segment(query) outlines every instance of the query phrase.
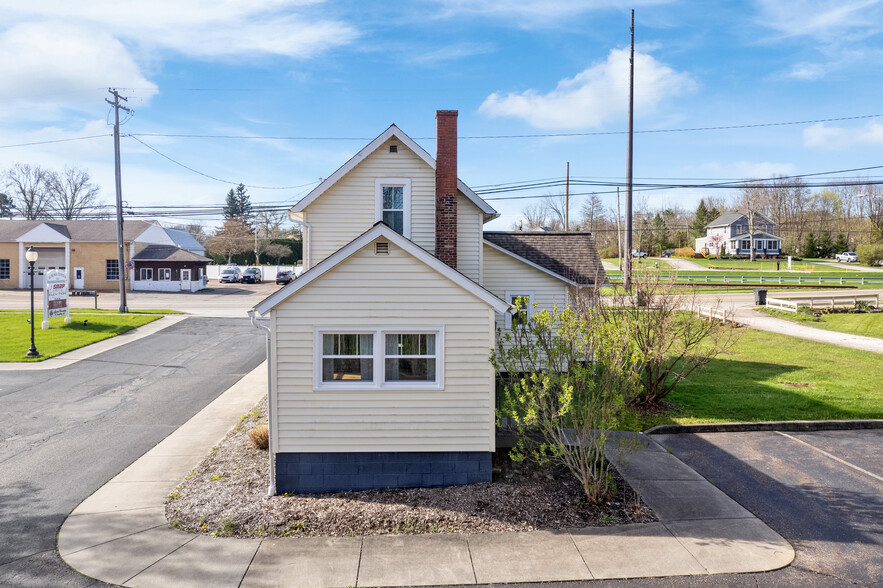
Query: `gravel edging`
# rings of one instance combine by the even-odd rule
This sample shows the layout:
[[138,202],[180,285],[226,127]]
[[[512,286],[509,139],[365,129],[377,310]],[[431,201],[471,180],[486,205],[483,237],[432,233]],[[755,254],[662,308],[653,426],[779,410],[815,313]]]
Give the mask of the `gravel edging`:
[[640,497],[614,469],[617,493],[608,503],[598,506],[586,504],[580,484],[564,469],[551,470],[514,462],[495,456],[494,482],[452,487],[375,490],[318,495],[283,495],[267,498],[269,468],[267,451],[253,448],[247,431],[266,421],[266,399],[250,412],[242,417],[234,428],[167,498],[165,507],[170,526],[191,532],[221,536],[272,537],[296,535],[352,536],[403,533],[473,533],[499,531],[525,531],[651,522],[657,519]]

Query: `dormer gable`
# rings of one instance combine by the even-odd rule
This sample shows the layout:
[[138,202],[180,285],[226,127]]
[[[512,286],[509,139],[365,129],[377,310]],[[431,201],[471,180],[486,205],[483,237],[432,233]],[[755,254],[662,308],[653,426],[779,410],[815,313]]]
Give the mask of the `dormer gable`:
[[62,224],[50,223],[44,222],[31,229],[16,239],[16,241],[26,243],[63,243],[71,241],[70,234],[66,226]]

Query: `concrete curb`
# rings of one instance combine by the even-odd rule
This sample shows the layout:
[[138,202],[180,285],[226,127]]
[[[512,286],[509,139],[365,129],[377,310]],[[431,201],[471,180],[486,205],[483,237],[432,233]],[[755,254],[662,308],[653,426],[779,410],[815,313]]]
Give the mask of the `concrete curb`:
[[658,425],[644,432],[644,435],[729,432],[774,431],[803,432],[837,430],[848,430],[879,429],[883,428],[883,419],[865,419],[861,420],[792,421],[744,422],[683,424],[670,424]]
[[609,458],[658,516],[659,522],[643,525],[513,533],[402,535],[355,537],[292,537],[268,539],[225,539],[185,533],[168,527],[163,502],[178,482],[194,468],[226,434],[236,420],[266,394],[267,372],[264,362],[146,454],[80,504],[63,524],[58,536],[58,554],[77,572],[106,582],[128,586],[398,586],[555,581],[714,574],[769,571],[789,565],[796,555],[788,542],[648,436],[638,433],[646,448],[622,460],[610,445]]
[[156,320],[126,332],[68,352],[40,362],[8,362],[0,363],[0,371],[29,371],[58,369],[95,356],[99,354],[146,337],[176,324],[190,316],[185,314],[175,314],[173,315],[165,315]]

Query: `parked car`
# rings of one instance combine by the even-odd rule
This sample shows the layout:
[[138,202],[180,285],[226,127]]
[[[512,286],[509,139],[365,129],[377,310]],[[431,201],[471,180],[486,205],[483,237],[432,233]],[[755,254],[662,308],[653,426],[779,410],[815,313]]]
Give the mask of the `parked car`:
[[839,254],[835,255],[836,262],[858,262],[857,254],[854,252],[844,252]]
[[262,272],[260,268],[251,267],[244,270],[241,277],[241,281],[244,283],[255,283],[253,284],[261,283],[262,279]]
[[242,276],[238,267],[232,266],[226,266],[220,271],[219,278],[219,283],[236,283],[241,282]]
[[670,250],[668,249],[664,251],[663,252],[661,256],[661,257],[666,258],[670,258],[673,254],[674,253],[673,250]]
[[633,249],[631,253],[632,253],[632,257],[645,258],[648,256],[648,253],[645,251],[634,249]]
[[287,284],[291,282],[294,278],[293,272],[289,271],[278,271],[276,277],[276,284]]

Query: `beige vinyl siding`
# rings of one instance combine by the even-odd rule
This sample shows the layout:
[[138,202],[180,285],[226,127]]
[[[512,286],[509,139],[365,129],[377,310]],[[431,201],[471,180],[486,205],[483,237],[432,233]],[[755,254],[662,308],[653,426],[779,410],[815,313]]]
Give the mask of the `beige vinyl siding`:
[[[405,178],[411,180],[411,240],[428,251],[434,252],[435,240],[435,171],[400,141],[393,137],[358,164],[304,210],[304,220],[311,225],[311,265],[315,265],[369,229],[376,222],[375,195],[375,180],[386,178]],[[389,153],[389,145],[397,145],[398,153]]]
[[[409,451],[494,451],[493,371],[487,359],[493,343],[494,311],[490,306],[391,243],[389,256],[374,256],[373,242],[272,309],[277,392],[278,452]],[[348,329],[443,327],[443,389],[315,389],[314,380],[316,330],[339,327],[343,333]]]
[[[532,291],[534,295],[533,301],[537,304],[535,310],[551,309],[557,304],[560,310],[568,304],[569,285],[554,277],[490,246],[485,244],[483,248],[483,286],[494,294],[508,302],[505,296],[506,291]],[[498,315],[496,319],[496,328],[505,329],[504,315]]]
[[481,277],[481,258],[483,214],[479,208],[463,194],[458,194],[457,211],[457,269],[472,280],[480,283]]

